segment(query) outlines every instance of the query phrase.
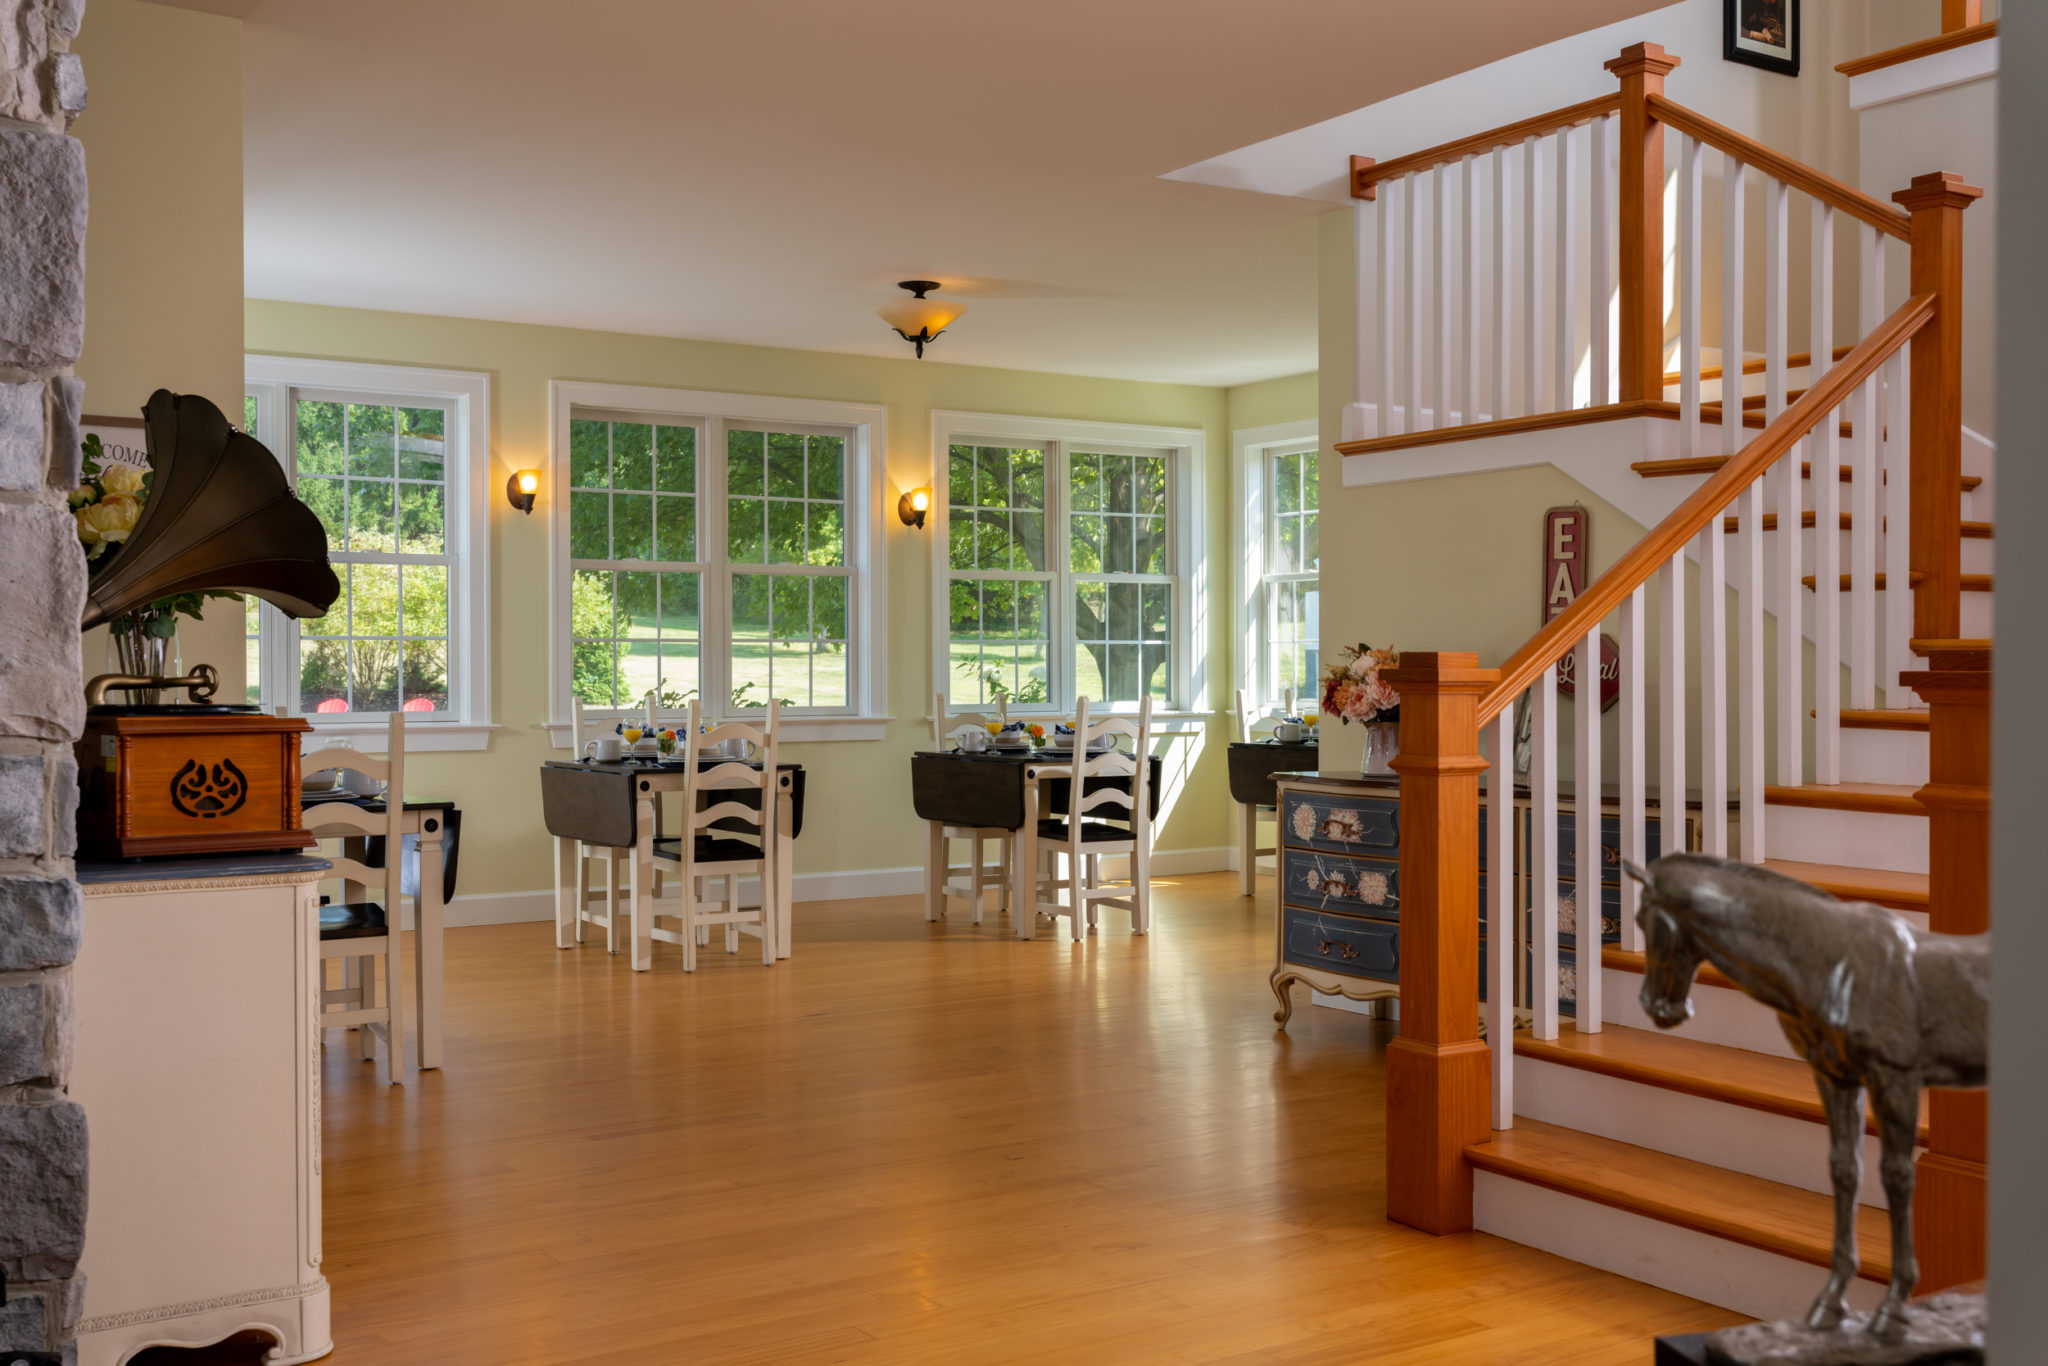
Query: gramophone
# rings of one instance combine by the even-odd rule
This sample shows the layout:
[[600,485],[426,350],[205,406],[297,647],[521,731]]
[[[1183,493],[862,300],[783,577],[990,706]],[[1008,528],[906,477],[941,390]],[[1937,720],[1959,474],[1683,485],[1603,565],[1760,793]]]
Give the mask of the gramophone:
[[[303,719],[269,716],[253,706],[213,702],[218,674],[203,663],[180,679],[104,674],[87,683],[88,721],[77,751],[81,781],[79,852],[86,858],[109,858],[303,848],[316,842],[300,827],[299,737],[311,728]],[[158,390],[142,411],[154,480],[133,532],[89,588],[82,628],[113,620],[171,594],[202,589],[259,595],[293,617],[323,616],[341,589],[327,558],[325,530],[313,512],[293,496],[277,459],[256,439],[234,429],[218,407],[201,397]],[[109,705],[109,691],[183,688],[192,699],[185,705]]]

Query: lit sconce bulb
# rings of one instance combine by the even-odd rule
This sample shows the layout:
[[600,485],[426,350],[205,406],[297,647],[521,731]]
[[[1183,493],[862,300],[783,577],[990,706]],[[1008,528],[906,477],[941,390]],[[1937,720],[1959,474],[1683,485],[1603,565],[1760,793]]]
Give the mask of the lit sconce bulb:
[[923,529],[931,503],[931,490],[927,487],[912,490],[900,496],[898,508],[899,517],[905,525]]
[[517,470],[508,480],[506,490],[509,503],[524,514],[531,514],[540,482],[540,472],[533,469]]

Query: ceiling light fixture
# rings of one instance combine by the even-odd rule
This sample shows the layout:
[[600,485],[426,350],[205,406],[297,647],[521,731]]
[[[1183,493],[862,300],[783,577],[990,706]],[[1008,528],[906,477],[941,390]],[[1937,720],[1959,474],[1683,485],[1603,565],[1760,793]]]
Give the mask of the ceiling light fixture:
[[953,322],[966,311],[966,305],[951,301],[925,298],[926,294],[941,287],[938,281],[922,280],[899,281],[899,288],[911,292],[912,298],[891,303],[878,310],[879,316],[904,339],[914,344],[917,356],[921,359],[925,345],[936,338]]

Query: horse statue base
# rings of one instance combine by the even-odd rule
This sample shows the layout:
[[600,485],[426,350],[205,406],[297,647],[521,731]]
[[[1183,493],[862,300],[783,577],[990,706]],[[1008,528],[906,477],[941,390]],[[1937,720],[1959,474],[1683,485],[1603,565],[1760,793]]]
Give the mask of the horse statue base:
[[1980,1366],[1985,1360],[1986,1299],[1982,1294],[1949,1292],[1913,1302],[1903,1336],[1889,1342],[1868,1331],[1866,1317],[1854,1313],[1833,1329],[1815,1329],[1795,1321],[1757,1323],[1723,1330],[1706,1336],[1706,1359],[1715,1366],[1951,1366]]

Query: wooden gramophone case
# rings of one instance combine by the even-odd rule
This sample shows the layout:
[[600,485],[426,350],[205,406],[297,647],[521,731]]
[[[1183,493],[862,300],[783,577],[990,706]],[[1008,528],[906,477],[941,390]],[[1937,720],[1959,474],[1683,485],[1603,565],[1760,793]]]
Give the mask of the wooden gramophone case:
[[300,737],[312,728],[305,720],[223,707],[92,707],[77,753],[81,784],[78,825],[80,857],[95,859],[122,859],[166,855],[300,849],[316,843],[302,828],[300,804]]

